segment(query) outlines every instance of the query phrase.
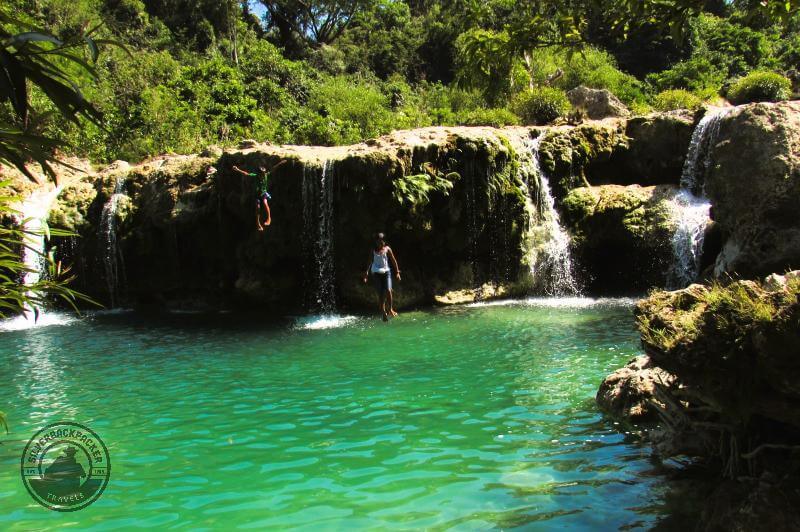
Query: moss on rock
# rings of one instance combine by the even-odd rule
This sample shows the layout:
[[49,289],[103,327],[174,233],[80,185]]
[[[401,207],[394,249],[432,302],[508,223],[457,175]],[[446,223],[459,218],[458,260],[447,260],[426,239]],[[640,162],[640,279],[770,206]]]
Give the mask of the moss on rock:
[[592,292],[628,292],[665,285],[667,268],[672,259],[671,239],[674,229],[671,213],[671,201],[676,192],[676,188],[668,186],[650,187],[610,185],[572,189],[562,202],[563,222],[572,236],[575,259],[579,270],[587,281],[587,288]]
[[549,131],[542,140],[539,151],[542,168],[548,177],[555,197],[562,198],[572,189],[589,183],[593,167],[608,161],[614,152],[628,146],[621,123],[612,122],[583,124],[574,128],[560,128]]
[[48,223],[51,227],[63,229],[76,233],[80,233],[90,228],[88,217],[89,210],[97,195],[97,190],[93,183],[86,180],[81,180],[66,186],[61,192],[51,208],[49,215]]

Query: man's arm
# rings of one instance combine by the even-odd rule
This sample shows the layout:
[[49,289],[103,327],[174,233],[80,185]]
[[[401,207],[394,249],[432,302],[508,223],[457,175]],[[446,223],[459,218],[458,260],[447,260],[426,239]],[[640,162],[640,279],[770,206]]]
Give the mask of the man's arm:
[[238,167],[239,166],[233,165],[232,168],[235,171],[245,176],[249,176],[250,174],[250,173],[243,170]]
[[364,283],[367,283],[372,264],[373,259],[371,253],[370,256],[366,272],[364,275],[363,279]]
[[392,264],[395,274],[396,278],[399,280],[401,279],[399,266],[396,259],[394,254],[391,248],[387,248],[387,252]]
[[282,159],[282,160],[275,165],[276,166],[273,166],[271,171],[273,171],[288,161],[287,159]]

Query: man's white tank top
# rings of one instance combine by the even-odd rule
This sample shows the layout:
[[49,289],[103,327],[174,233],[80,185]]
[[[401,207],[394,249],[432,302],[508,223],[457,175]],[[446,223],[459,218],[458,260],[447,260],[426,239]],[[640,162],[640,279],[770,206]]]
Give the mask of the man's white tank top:
[[377,273],[384,274],[390,271],[387,251],[388,247],[384,247],[378,252],[373,251],[373,262],[371,268],[372,273]]

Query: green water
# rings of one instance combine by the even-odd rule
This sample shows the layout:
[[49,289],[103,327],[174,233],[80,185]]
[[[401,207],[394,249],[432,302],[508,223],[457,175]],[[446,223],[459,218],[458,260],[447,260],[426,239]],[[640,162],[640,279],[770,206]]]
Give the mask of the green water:
[[[0,529],[25,530],[61,526],[79,529],[151,527],[204,529],[263,528],[347,529],[360,528],[588,528],[651,527],[665,514],[666,483],[648,460],[649,449],[622,435],[597,411],[593,399],[600,379],[639,352],[629,306],[597,305],[581,308],[525,304],[407,313],[387,325],[372,319],[359,319],[330,330],[302,330],[292,321],[270,325],[232,315],[202,316],[176,315],[147,320],[128,314],[99,315],[67,325],[0,333],[1,402],[13,429],[0,447]],[[19,460],[25,441],[41,426],[66,419],[89,425],[107,443],[113,464],[110,485],[98,501],[82,511],[60,514],[34,504],[20,481]]]

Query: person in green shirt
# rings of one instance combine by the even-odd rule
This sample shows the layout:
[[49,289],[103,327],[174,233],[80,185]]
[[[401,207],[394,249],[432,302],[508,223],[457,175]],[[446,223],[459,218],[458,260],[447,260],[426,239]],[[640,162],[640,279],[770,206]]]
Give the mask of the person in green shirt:
[[[279,162],[269,171],[263,166],[259,167],[258,173],[250,172],[241,169],[234,165],[232,169],[245,176],[251,177],[255,178],[256,214],[256,221],[258,230],[263,231],[265,226],[271,225],[271,213],[268,200],[270,200],[271,196],[268,191],[268,182],[271,172],[286,162],[285,158]],[[265,217],[263,225],[261,221],[261,206],[263,205],[265,213]]]

